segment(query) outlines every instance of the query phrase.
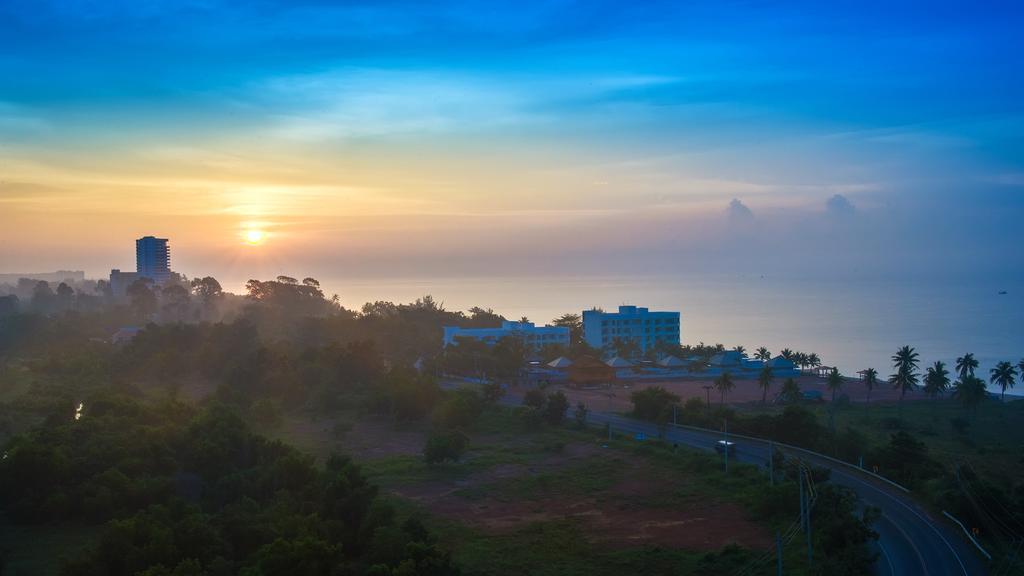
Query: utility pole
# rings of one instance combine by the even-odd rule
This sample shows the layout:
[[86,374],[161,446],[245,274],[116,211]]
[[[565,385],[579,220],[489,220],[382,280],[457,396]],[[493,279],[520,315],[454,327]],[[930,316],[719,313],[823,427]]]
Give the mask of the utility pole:
[[711,407],[710,402],[710,389],[713,387],[709,385],[706,385],[702,387],[705,390],[706,394],[706,406],[709,412]]
[[673,403],[673,426],[677,426],[677,405]]
[[769,441],[769,466],[770,486],[774,486],[774,458],[773,441]]

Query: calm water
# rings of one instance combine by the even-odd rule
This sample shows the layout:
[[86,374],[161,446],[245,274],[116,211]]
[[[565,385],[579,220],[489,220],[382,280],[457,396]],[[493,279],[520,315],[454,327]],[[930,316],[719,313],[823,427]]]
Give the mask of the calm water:
[[730,347],[741,343],[749,350],[765,345],[774,353],[785,347],[819,354],[827,365],[837,365],[847,375],[870,365],[888,376],[891,355],[900,345],[911,344],[921,353],[922,364],[943,360],[950,364],[963,353],[972,350],[981,361],[985,376],[996,361],[1024,359],[1024,282],[990,283],[984,279],[958,283],[907,281],[793,279],[752,276],[687,278],[635,277],[379,279],[324,280],[327,293],[338,293],[344,306],[357,308],[371,299],[408,302],[427,293],[444,302],[447,309],[463,311],[473,306],[490,307],[509,318],[525,317],[542,324],[566,312],[577,312],[593,306],[613,309],[620,304],[633,304],[657,309],[678,310],[682,313],[682,336],[684,343],[722,343]]

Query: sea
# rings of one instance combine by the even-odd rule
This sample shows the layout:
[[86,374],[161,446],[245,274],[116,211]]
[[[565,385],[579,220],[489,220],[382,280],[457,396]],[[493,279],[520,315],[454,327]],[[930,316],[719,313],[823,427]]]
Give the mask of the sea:
[[466,310],[475,306],[489,308],[510,319],[525,318],[542,325],[563,314],[597,307],[610,311],[624,304],[681,312],[681,338],[684,344],[721,343],[728,347],[743,345],[749,352],[763,345],[775,354],[784,348],[819,354],[825,365],[838,367],[846,376],[868,367],[876,368],[883,377],[891,373],[891,356],[901,346],[910,345],[920,353],[922,369],[939,359],[951,367],[959,355],[972,351],[981,363],[980,374],[988,377],[988,370],[999,361],[1019,362],[1024,356],[1024,280],[990,280],[980,276],[967,279],[903,279],[833,278],[719,274],[721,275],[486,277],[404,278],[320,278],[327,294],[337,293],[344,307],[358,309],[366,302],[380,300],[404,303],[429,294],[450,310]]

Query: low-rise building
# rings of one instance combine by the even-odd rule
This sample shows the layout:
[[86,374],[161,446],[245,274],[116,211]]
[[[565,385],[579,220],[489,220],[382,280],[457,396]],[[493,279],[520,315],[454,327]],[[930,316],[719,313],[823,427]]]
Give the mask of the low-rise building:
[[660,342],[677,345],[680,343],[680,313],[667,311],[651,311],[647,308],[634,306],[620,306],[617,312],[611,313],[595,309],[583,311],[583,324],[584,340],[591,346],[605,351],[616,339],[636,341],[642,354]]
[[538,348],[548,345],[570,346],[570,331],[568,327],[544,325],[546,326],[537,326],[531,322],[525,322],[503,321],[501,327],[487,328],[466,328],[451,326],[444,327],[443,344],[447,346],[456,343],[458,339],[465,338],[479,340],[489,345],[493,345],[503,338],[510,336],[522,338],[526,344]]

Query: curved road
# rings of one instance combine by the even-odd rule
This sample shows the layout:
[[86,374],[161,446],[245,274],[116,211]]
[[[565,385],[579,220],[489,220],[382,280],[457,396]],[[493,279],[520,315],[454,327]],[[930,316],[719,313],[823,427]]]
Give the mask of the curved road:
[[[988,569],[971,544],[945,523],[936,521],[904,492],[854,468],[801,450],[800,458],[831,471],[830,482],[853,489],[864,504],[879,508],[882,516],[873,528],[879,533],[877,573],[883,576],[896,575],[971,576],[987,574]],[[721,433],[669,426],[663,437],[667,441],[713,452],[715,443],[723,438]],[[590,411],[588,421],[601,425],[609,422],[613,430],[632,434],[643,433],[651,437],[658,437],[657,425],[606,412]],[[763,467],[768,463],[768,441],[729,437],[737,446],[736,460]],[[521,396],[513,390],[508,390],[501,403],[509,405],[521,405]],[[445,387],[456,386],[460,383],[448,382]],[[776,447],[784,452],[790,450]]]

